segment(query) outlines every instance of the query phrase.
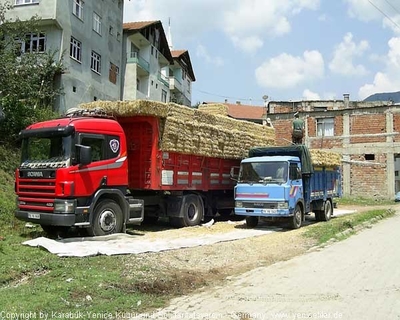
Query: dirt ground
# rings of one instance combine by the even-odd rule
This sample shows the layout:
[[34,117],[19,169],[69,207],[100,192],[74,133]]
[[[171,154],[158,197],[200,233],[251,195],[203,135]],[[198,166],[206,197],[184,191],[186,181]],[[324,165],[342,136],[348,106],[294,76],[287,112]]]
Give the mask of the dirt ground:
[[[133,270],[146,270],[140,273],[142,281],[137,284],[137,289],[143,292],[174,296],[188,293],[194,289],[217,284],[226,279],[261,266],[267,266],[280,261],[285,261],[304,253],[316,245],[315,241],[302,236],[306,228],[295,230],[283,229],[281,224],[266,224],[262,223],[259,227],[274,230],[275,232],[260,236],[245,239],[219,243],[211,245],[154,253],[141,254],[133,260],[130,256],[125,257],[126,272],[125,276],[129,277],[129,273]],[[148,233],[146,228],[135,232],[144,232],[146,237],[155,237],[159,239],[163,237],[174,238],[178,237],[183,238],[223,232],[229,232],[238,228],[245,228],[245,221],[228,222],[224,221],[218,221],[210,227],[195,227],[180,229],[172,229],[166,226],[158,225],[159,231]],[[371,210],[371,207],[357,206],[348,206],[340,208],[359,211]],[[307,219],[309,223],[315,223],[312,216]],[[382,206],[386,209],[391,206]]]

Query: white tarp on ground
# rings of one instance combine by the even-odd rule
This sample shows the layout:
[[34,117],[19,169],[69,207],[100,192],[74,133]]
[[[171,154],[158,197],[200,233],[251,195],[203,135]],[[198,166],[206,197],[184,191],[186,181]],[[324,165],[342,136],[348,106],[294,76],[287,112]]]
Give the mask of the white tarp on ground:
[[59,256],[72,256],[79,257],[100,255],[136,254],[148,252],[157,252],[176,249],[200,246],[215,244],[215,243],[240,239],[268,234],[275,231],[270,229],[240,229],[230,232],[215,234],[204,234],[191,238],[180,238],[168,239],[164,238],[160,239],[142,239],[143,236],[123,234],[115,234],[107,236],[94,237],[74,238],[55,240],[44,237],[40,237],[32,240],[26,241],[22,244],[35,247],[37,246],[42,247]]
[[[145,239],[140,235],[116,234],[98,237],[70,238],[57,240],[41,237],[23,242],[24,245],[28,245],[34,247],[42,247],[52,253],[62,256],[71,256],[80,257],[102,255],[136,254],[148,252],[155,252],[200,246],[215,244],[215,243],[235,240],[264,235],[274,232],[281,229],[268,227],[269,228],[246,229],[238,228],[234,231],[222,233],[204,234],[192,237],[174,238]],[[333,211],[336,216],[353,213],[355,211],[349,210],[336,210]]]

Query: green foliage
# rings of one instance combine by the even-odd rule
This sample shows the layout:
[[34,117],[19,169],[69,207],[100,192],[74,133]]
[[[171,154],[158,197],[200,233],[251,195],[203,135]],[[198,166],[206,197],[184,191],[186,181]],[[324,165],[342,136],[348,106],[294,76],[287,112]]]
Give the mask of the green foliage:
[[21,49],[24,45],[28,34],[41,33],[41,20],[37,17],[33,17],[25,22],[18,19],[13,21],[5,19],[5,14],[11,7],[6,4],[0,4],[0,108],[0,136],[6,141],[16,144],[19,131],[28,125],[38,121],[54,118],[55,114],[53,108],[55,99],[63,93],[61,88],[56,87],[60,76],[64,69],[62,61],[55,52],[40,53],[28,51],[21,55]]

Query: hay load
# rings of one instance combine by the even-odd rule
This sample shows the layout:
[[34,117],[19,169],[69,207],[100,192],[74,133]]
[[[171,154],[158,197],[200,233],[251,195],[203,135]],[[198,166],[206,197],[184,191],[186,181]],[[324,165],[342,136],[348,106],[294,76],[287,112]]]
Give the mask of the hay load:
[[237,120],[224,116],[210,113],[180,105],[173,103],[167,103],[145,100],[136,100],[132,101],[98,101],[79,105],[81,109],[92,109],[99,108],[108,114],[118,117],[145,116],[153,116],[161,119],[160,124],[161,139],[159,148],[164,151],[176,152],[188,154],[194,154],[203,156],[236,159],[244,158],[250,148],[261,145],[267,146],[271,146],[275,145],[275,132],[273,128],[246,121]]
[[198,110],[200,110],[210,114],[217,115],[227,116],[228,114],[228,108],[226,105],[220,104],[203,104],[198,106]]
[[341,164],[341,155],[338,153],[330,151],[318,149],[310,149],[311,159],[312,164],[318,166],[325,166],[329,167],[336,166],[340,166]]

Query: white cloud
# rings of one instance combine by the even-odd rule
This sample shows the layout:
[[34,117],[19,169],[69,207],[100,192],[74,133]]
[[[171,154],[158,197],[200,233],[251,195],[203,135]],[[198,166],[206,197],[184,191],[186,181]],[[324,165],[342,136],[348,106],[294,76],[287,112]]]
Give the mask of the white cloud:
[[388,43],[389,49],[386,60],[386,66],[384,71],[377,72],[374,77],[373,83],[366,84],[359,89],[359,98],[364,99],[370,95],[379,92],[385,92],[400,91],[400,37],[390,39]]
[[347,33],[344,37],[342,42],[338,45],[336,47],[334,51],[334,56],[332,60],[329,65],[330,70],[335,73],[347,76],[360,76],[364,75],[368,73],[367,69],[361,64],[354,65],[353,60],[358,56],[362,56],[367,49],[369,49],[369,45],[367,41],[361,41],[357,45],[353,40],[353,36],[351,33]]
[[196,49],[196,55],[204,60],[209,64],[212,64],[219,67],[224,65],[224,61],[221,57],[215,56],[211,56],[207,50],[203,45],[198,45]]
[[300,83],[309,81],[310,80],[323,77],[324,73],[324,63],[322,55],[317,51],[305,51],[302,57],[297,57],[284,53],[265,62],[256,69],[255,73],[258,84],[263,87],[270,88],[288,88],[293,87]]
[[124,22],[147,20],[162,20],[165,29],[170,17],[173,39],[195,39],[199,35],[211,30],[213,33],[223,31],[236,47],[247,52],[253,53],[262,47],[265,37],[278,37],[286,34],[291,31],[290,18],[303,10],[316,10],[319,6],[320,0],[217,0],[171,0],[167,1],[153,0],[137,0],[133,1],[125,1],[124,10]]
[[309,90],[310,89],[305,89],[303,92],[303,100],[321,100],[319,94],[316,93]]

